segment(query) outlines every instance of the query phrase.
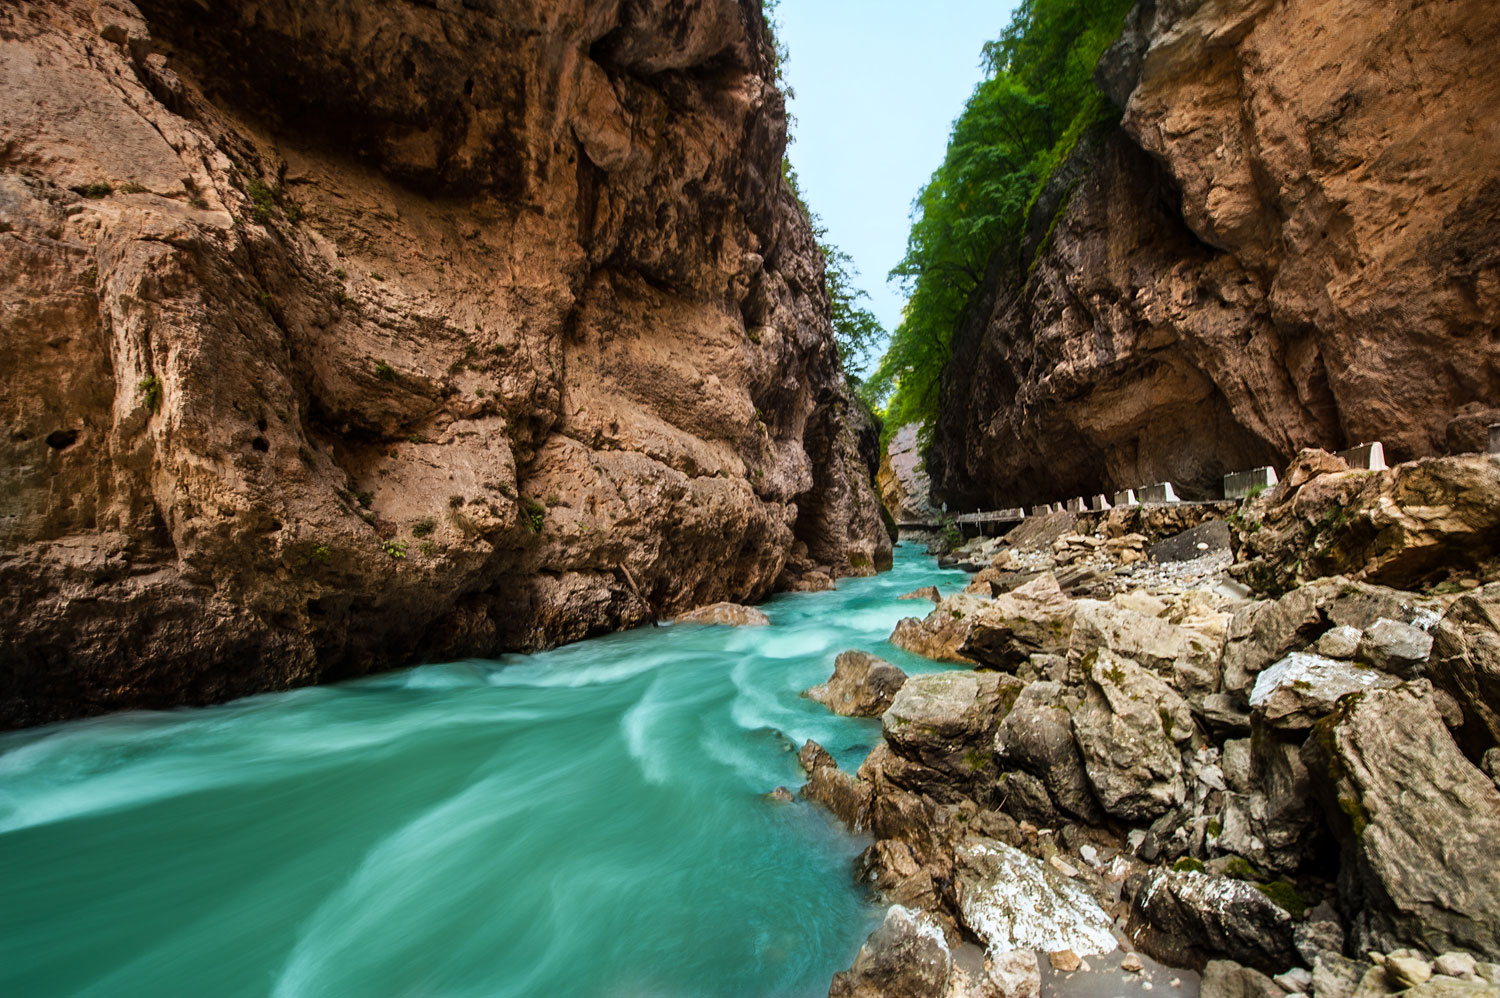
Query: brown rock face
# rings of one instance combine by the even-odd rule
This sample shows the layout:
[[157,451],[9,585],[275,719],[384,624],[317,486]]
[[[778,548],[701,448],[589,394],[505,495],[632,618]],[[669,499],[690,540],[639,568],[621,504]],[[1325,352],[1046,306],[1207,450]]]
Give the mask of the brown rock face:
[[831,575],[873,571],[890,557],[870,479],[878,444],[842,387],[814,236],[780,177],[786,116],[771,76],[758,5],[724,0],[377,5],[330,0],[217,6],[166,0],[54,0],[6,5],[0,15],[0,347],[7,383],[0,405],[0,726],[128,707],[204,702],[432,658],[546,646],[715,601],[763,598],[790,564]]
[[1334,0],[1242,0],[1203,5],[1161,2],[1139,8],[1136,27],[1102,63],[1100,75],[1125,106],[1124,121],[1084,140],[1032,218],[1037,243],[1057,220],[1024,284],[994,272],[957,333],[935,448],[935,495],[948,501],[998,508],[1171,480],[1189,498],[1217,497],[1221,474],[1287,460],[1300,449],[1382,440],[1391,461],[1474,448],[1500,389],[1500,171],[1500,129],[1487,109],[1500,105],[1500,22],[1484,4],[1401,0],[1373,5]]

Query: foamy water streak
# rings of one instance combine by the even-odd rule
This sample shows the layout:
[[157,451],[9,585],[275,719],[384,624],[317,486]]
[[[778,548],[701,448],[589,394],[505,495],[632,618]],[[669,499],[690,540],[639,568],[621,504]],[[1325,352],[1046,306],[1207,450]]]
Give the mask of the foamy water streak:
[[[903,548],[894,573],[841,583],[838,592],[780,596],[765,606],[773,626],[756,630],[690,626],[640,629],[537,655],[426,666],[341,685],[251,698],[216,708],[123,715],[0,736],[0,994],[157,995],[810,995],[825,994],[830,974],[848,964],[870,925],[870,907],[849,879],[849,862],[862,845],[812,805],[768,802],[765,791],[801,782],[793,748],[811,737],[854,766],[878,737],[878,721],[836,718],[798,693],[827,677],[838,650],[863,647],[916,672],[935,668],[884,643],[897,618],[927,609],[893,597],[937,576],[930,559]],[[951,591],[964,577],[940,573]]]

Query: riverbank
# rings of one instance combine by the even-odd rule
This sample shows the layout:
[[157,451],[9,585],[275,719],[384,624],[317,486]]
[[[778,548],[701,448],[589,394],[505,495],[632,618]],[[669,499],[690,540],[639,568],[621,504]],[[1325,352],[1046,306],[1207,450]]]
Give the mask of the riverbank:
[[[1500,569],[1500,461],[1479,455],[1418,461],[1382,472],[1357,472],[1324,452],[1306,451],[1290,467],[1284,483],[1227,512],[1184,523],[1184,507],[1137,507],[1079,518],[1067,513],[1030,519],[1002,539],[974,540],[951,557],[977,571],[961,595],[926,591],[933,607],[896,625],[891,643],[967,669],[900,680],[866,657],[842,656],[829,683],[834,707],[881,717],[882,740],[853,772],[805,745],[806,793],[876,840],[859,858],[858,876],[895,907],[830,993],[841,996],[1037,995],[1044,969],[1085,976],[1056,993],[1109,993],[1149,972],[1150,959],[1203,972],[1203,995],[1494,995],[1500,976],[1500,787]],[[867,675],[880,675],[884,702],[870,702]],[[981,960],[958,958],[977,944]]]

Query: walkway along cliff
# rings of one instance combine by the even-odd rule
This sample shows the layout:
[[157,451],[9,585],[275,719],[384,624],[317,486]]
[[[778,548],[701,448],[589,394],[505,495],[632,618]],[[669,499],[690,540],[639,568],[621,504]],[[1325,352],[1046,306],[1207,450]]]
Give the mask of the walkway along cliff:
[[758,4],[745,2],[374,4],[350,0],[207,6],[174,0],[29,0],[0,9],[0,348],[7,388],[0,400],[0,725],[15,726],[117,708],[207,702],[413,662],[565,642],[720,599],[747,600],[885,566],[891,554],[870,480],[877,455],[873,428],[847,394],[832,340],[819,248],[781,173],[786,121]]

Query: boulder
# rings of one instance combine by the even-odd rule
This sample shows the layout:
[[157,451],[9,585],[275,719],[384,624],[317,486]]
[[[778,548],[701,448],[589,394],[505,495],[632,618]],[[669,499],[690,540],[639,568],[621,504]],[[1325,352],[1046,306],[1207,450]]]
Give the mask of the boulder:
[[[1375,979],[1381,973],[1366,962],[1349,959],[1334,951],[1325,951],[1317,955],[1313,965],[1313,993],[1319,998],[1383,998],[1386,992],[1383,979]],[[1369,987],[1363,983],[1369,978]]]
[[991,672],[951,671],[912,676],[900,689],[882,718],[882,733],[892,756],[883,770],[894,782],[907,789],[930,794],[941,800],[952,800],[962,796],[983,797],[997,775],[994,748],[996,730],[1026,684],[1013,677]]
[[1493,959],[1500,955],[1500,865],[1495,860],[1500,834],[1500,790],[1462,755],[1443,724],[1425,680],[1389,689],[1378,689],[1348,697],[1316,726],[1301,751],[1328,821],[1339,839],[1342,852],[1340,882],[1344,910],[1354,918],[1357,949],[1390,949],[1390,943],[1406,943],[1434,953],[1459,948]]
[[1284,657],[1287,653],[1312,641],[1326,626],[1313,588],[1304,587],[1271,601],[1261,601],[1239,608],[1232,617],[1223,657],[1223,685],[1226,690],[1235,692],[1246,691],[1261,670]]
[[1054,575],[1047,573],[993,600],[973,613],[965,639],[959,648],[960,654],[985,666],[1013,671],[1035,654],[1061,654],[1068,650],[1076,604],[1063,593]]
[[954,891],[960,923],[994,955],[1020,949],[1050,951],[1071,950],[1084,956],[1111,952],[1116,948],[1111,919],[1083,888],[1047,864],[997,840],[972,835],[955,850]]
[[1377,669],[1302,652],[1294,652],[1258,674],[1249,697],[1249,702],[1253,712],[1271,726],[1288,730],[1310,729],[1315,721],[1331,712],[1339,699],[1348,694],[1375,688],[1387,688],[1401,684],[1398,678]]
[[1029,949],[1018,949],[1006,952],[993,952],[986,954],[984,962],[984,973],[988,987],[980,992],[980,998],[1040,998],[1041,988],[1040,966],[1036,953]]
[[1388,618],[1380,618],[1365,629],[1356,653],[1359,660],[1387,673],[1405,678],[1413,678],[1428,658],[1433,644],[1433,638],[1420,628]]
[[1252,883],[1189,870],[1177,871],[1155,869],[1147,873],[1131,904],[1130,919],[1131,935],[1141,949],[1167,963],[1200,967],[1210,958],[1226,957],[1269,974],[1279,973],[1297,963],[1291,916]]
[[1105,815],[1094,795],[1073,733],[1072,720],[1068,707],[1079,702],[1075,692],[1055,682],[1034,682],[1022,690],[1011,710],[998,727],[994,751],[1001,764],[1018,767],[1038,778],[1057,811],[1092,824],[1099,824]]
[[1077,604],[1068,651],[1070,663],[1076,665],[1093,652],[1106,649],[1171,679],[1173,685],[1185,695],[1208,695],[1219,689],[1221,642],[1199,631],[1175,625],[1166,620],[1114,604],[1082,599]]
[[933,660],[960,663],[973,662],[958,650],[966,639],[973,615],[988,604],[989,600],[966,594],[957,594],[943,599],[925,618],[904,618],[898,622],[889,640],[898,647]]
[[826,683],[810,688],[804,695],[823,704],[835,713],[845,716],[875,717],[883,714],[907,678],[904,672],[889,662],[859,650],[848,650],[837,655],[834,673]]
[[1129,660],[1101,650],[1086,661],[1090,674],[1084,702],[1073,715],[1073,728],[1088,777],[1102,806],[1111,815],[1130,821],[1150,820],[1184,801],[1186,791],[1181,756],[1174,742],[1189,738],[1193,729],[1192,716],[1182,698],[1157,676]]
[[936,586],[924,586],[901,595],[897,598],[901,600],[929,600],[935,604],[941,602],[942,597]]
[[1457,599],[1434,629],[1434,644],[1428,667],[1428,674],[1436,686],[1452,695],[1461,706],[1465,720],[1465,739],[1500,746],[1500,583],[1493,583]]
[[1210,960],[1204,968],[1199,987],[1200,998],[1283,998],[1287,993],[1268,976],[1230,960]]
[[883,920],[862,945],[851,968],[834,975],[828,998],[941,998],[945,995],[952,967],[952,954],[941,929],[929,915],[898,905],[891,905]]
[[729,626],[769,626],[770,621],[766,614],[755,608],[729,602],[717,602],[678,615],[675,619],[675,623]]
[[[1220,851],[1244,857],[1261,869],[1290,874],[1311,857],[1319,843],[1320,811],[1313,797],[1311,784],[1297,744],[1279,740],[1272,731],[1261,729],[1251,743],[1250,774],[1234,773],[1234,780],[1243,790],[1224,793],[1217,847]],[[1243,765],[1237,753],[1233,764]]]
[[1159,563],[1189,561],[1206,555],[1231,551],[1231,533],[1228,526],[1223,520],[1209,520],[1157,543],[1146,549],[1146,555],[1150,561]]
[[1316,654],[1335,659],[1354,659],[1364,633],[1358,628],[1347,625],[1338,625],[1322,635],[1315,645]]
[[851,829],[860,830],[869,828],[873,797],[873,789],[869,783],[840,770],[832,756],[816,742],[808,739],[797,756],[808,776],[808,781],[801,790],[802,797],[822,804]]

